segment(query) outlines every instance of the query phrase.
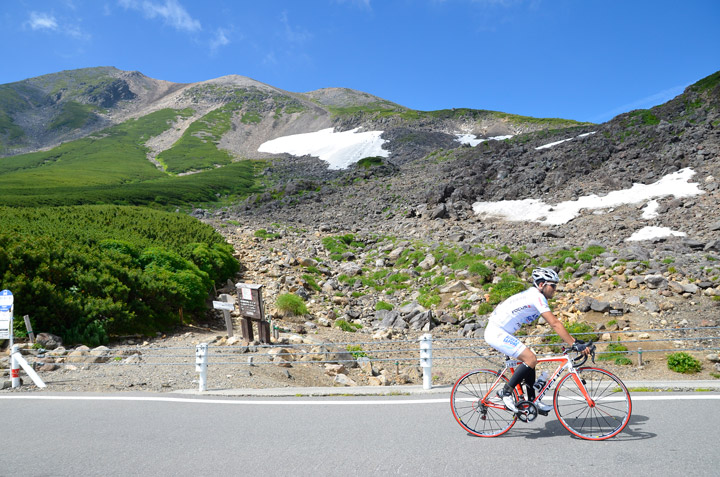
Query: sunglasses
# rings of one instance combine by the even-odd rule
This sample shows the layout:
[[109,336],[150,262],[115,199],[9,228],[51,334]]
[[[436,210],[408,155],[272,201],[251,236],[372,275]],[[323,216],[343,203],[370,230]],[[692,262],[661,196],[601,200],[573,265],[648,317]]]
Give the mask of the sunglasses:
[[546,285],[551,287],[551,288],[555,289],[557,288],[557,284],[553,283],[546,283]]

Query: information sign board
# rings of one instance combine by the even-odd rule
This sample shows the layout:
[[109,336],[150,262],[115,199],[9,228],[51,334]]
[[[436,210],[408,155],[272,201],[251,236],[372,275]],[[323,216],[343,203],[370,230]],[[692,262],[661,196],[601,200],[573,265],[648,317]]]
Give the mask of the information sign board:
[[12,294],[9,290],[2,290],[0,293],[0,339],[11,339],[12,313],[14,298]]

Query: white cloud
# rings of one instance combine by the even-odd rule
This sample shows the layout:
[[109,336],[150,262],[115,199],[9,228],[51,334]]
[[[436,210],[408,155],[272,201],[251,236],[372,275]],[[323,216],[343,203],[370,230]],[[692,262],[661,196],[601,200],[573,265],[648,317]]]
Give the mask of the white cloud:
[[687,85],[680,85],[659,92],[638,100],[620,106],[591,118],[589,121],[594,122],[600,122],[609,120],[620,114],[637,109],[646,109],[666,102],[680,94],[681,94]]
[[36,12],[30,12],[30,18],[27,23],[31,29],[36,30],[47,30],[58,31],[58,25],[56,20],[54,16],[49,14]]
[[194,31],[198,31],[202,29],[200,22],[192,17],[182,5],[176,0],[166,0],[162,3],[145,0],[119,0],[119,4],[125,8],[142,12],[145,17],[149,19],[161,18],[168,24],[177,30]]
[[279,63],[275,54],[273,50],[265,55],[262,61],[263,65],[276,65]]
[[362,8],[364,8],[370,10],[372,9],[371,4],[371,0],[336,0],[337,3],[344,4],[348,3],[346,4],[356,5]]
[[227,31],[222,28],[218,28],[213,39],[210,42],[211,51],[214,52],[221,47],[228,45],[230,41],[227,35]]
[[289,42],[294,44],[303,43],[308,40],[314,36],[309,32],[301,28],[295,27],[291,25],[286,11],[281,12],[281,22],[284,28],[285,37]]
[[89,39],[90,35],[84,32],[79,26],[70,24],[61,24],[54,15],[46,13],[34,11],[30,13],[30,18],[25,24],[35,31],[46,31],[59,33],[78,39]]

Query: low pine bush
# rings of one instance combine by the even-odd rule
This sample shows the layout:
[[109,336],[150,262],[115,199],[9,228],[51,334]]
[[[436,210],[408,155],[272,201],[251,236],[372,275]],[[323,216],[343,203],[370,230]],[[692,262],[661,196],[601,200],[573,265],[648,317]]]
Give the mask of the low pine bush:
[[685,352],[679,352],[668,355],[667,364],[669,369],[676,372],[686,374],[691,374],[699,372],[702,367],[701,362],[692,356]]

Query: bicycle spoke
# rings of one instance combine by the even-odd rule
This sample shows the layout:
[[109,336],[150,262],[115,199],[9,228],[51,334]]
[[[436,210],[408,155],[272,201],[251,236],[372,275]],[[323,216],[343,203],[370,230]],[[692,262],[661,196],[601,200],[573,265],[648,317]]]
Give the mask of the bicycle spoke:
[[[555,407],[558,418],[563,426],[573,434],[584,439],[600,440],[609,438],[620,432],[628,423],[631,411],[631,403],[628,391],[620,380],[609,372],[594,368],[583,368],[578,371],[579,384],[573,375],[568,375],[561,380],[555,393],[556,403]],[[585,397],[584,390],[591,401]]]
[[514,425],[516,418],[514,414],[505,410],[501,400],[495,396],[495,392],[508,380],[504,377],[499,380],[495,372],[488,370],[477,370],[466,374],[457,381],[451,393],[451,406],[453,414],[458,423],[467,431],[477,436],[488,437],[498,436],[504,433]]

